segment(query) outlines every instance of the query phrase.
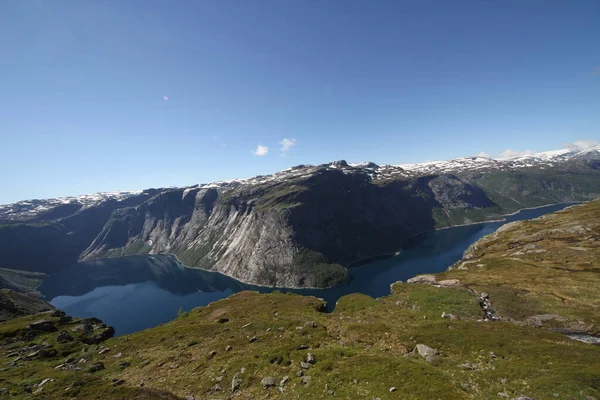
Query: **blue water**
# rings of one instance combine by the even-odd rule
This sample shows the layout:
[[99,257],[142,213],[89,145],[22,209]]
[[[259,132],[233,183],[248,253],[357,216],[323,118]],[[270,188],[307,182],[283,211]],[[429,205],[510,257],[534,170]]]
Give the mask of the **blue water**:
[[[244,284],[221,274],[183,267],[170,256],[156,255],[144,255],[77,263],[46,278],[39,289],[53,305],[64,310],[70,315],[81,317],[96,317],[115,327],[117,335],[127,334],[155,326],[173,319],[181,308],[188,310],[226,297],[243,290],[254,290],[267,293],[274,289]],[[467,247],[483,236],[493,232],[507,222],[534,218],[564,208],[568,203],[523,211],[507,217],[505,221],[493,222],[457,227],[420,234],[402,243],[402,254],[351,268],[352,282],[344,286],[319,290],[314,289],[306,290],[278,289],[282,291],[316,296],[327,300],[330,311],[341,296],[352,293],[363,293],[373,297],[389,295],[390,284],[399,281],[404,281],[418,274],[442,272],[461,258]]]

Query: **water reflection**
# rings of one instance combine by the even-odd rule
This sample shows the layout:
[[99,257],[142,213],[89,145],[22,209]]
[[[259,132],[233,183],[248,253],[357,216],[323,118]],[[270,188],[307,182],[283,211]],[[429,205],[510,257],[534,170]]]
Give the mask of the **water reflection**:
[[[180,308],[189,309],[209,303],[243,290],[255,290],[268,293],[274,289],[244,284],[236,280],[217,273],[183,267],[172,257],[164,255],[146,255],[78,263],[61,270],[45,279],[39,290],[56,306],[63,309],[71,315],[83,317],[95,316],[113,326],[120,335],[145,329],[173,319]],[[291,292],[320,297],[326,300],[330,311],[341,296],[352,293],[362,293],[375,297],[388,295],[390,284],[400,280],[404,281],[417,274],[441,272],[460,259],[467,247],[481,237],[494,231],[506,222],[533,218],[564,208],[565,204],[525,211],[508,217],[504,222],[494,222],[458,227],[421,234],[404,241],[400,255],[370,262],[350,269],[353,280],[348,285],[322,290],[303,290],[279,289],[283,292]]]

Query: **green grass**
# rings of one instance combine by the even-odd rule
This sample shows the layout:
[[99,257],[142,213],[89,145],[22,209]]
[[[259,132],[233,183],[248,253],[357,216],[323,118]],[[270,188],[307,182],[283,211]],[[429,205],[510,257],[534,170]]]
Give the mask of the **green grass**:
[[[165,391],[181,398],[189,395],[210,399],[228,399],[232,397],[230,383],[236,372],[242,380],[238,398],[259,398],[424,399],[494,399],[502,392],[513,398],[523,395],[539,399],[561,398],[578,399],[600,398],[600,347],[574,341],[561,334],[524,325],[528,316],[545,313],[558,313],[571,322],[581,320],[594,332],[598,327],[599,242],[588,237],[600,237],[600,202],[594,202],[540,219],[520,223],[485,238],[470,250],[471,258],[438,275],[436,279],[458,278],[464,286],[447,288],[421,284],[394,283],[391,295],[376,299],[358,293],[340,298],[333,314],[321,313],[322,300],[293,294],[242,292],[211,304],[188,311],[167,324],[105,342],[111,351],[100,356],[96,348],[75,343],[64,345],[55,343],[56,332],[36,337],[32,343],[47,343],[57,351],[56,357],[21,362],[0,374],[0,387],[6,387],[19,398],[26,397],[23,385],[33,385],[45,378],[54,378],[35,398],[158,398]],[[0,365],[7,365],[9,353],[30,343],[14,342],[38,316],[29,316],[0,324]],[[92,362],[102,361],[107,368],[95,374],[53,369],[69,354],[80,356],[85,346],[88,367]],[[493,305],[509,322],[482,322],[483,313],[478,303],[478,293],[486,290]],[[284,395],[274,388],[264,390],[260,382],[267,375],[278,380],[290,376]],[[412,352],[418,342],[436,348],[440,357],[429,362]],[[308,351],[315,356],[317,362],[304,373],[312,378],[307,386],[296,375]],[[533,243],[545,252],[514,253]],[[125,379],[123,386],[112,387],[112,379]],[[454,314],[458,319],[441,318],[442,312]],[[129,361],[130,367],[121,370],[119,363]],[[212,391],[218,383],[222,391]],[[473,368],[463,368],[465,362]]]

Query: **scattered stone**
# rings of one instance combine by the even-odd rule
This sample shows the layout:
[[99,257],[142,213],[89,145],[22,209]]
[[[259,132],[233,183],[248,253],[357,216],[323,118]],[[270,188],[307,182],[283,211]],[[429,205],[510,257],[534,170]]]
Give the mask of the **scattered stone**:
[[465,363],[460,364],[457,366],[465,369],[474,370],[478,367],[474,364],[472,364],[467,362]]
[[93,364],[92,364],[89,370],[92,373],[94,373],[104,369],[104,364],[101,362],[97,362]]
[[318,327],[317,326],[316,322],[312,321],[309,321],[304,324],[304,327],[314,328]]
[[215,384],[211,389],[212,394],[213,393],[218,392],[222,390],[222,388],[219,384]]
[[213,350],[213,352],[212,350],[209,354],[209,357],[212,358],[217,355],[217,352]]
[[54,381],[54,379],[48,378],[47,378],[43,380],[36,386],[41,387],[47,383],[50,382]]
[[409,279],[405,282],[410,283],[414,283],[431,284],[435,284],[436,280],[435,276],[431,275],[421,275]]
[[251,325],[251,323],[248,323],[244,325],[241,327],[243,329]]
[[35,322],[34,322],[29,325],[29,329],[50,332],[58,331],[57,330],[52,321],[48,320],[40,320]]
[[290,379],[289,376],[284,376],[280,382],[280,386],[284,386],[289,380]]
[[64,343],[73,341],[74,339],[67,331],[63,330],[57,335],[56,340],[57,343]]
[[271,330],[271,328],[267,328],[266,331],[266,332],[270,332]]
[[312,353],[308,352],[305,357],[305,361],[310,364],[315,364],[316,362],[316,360]]
[[111,338],[114,336],[114,328],[111,326],[105,327],[102,331],[95,335],[91,338],[85,338],[81,339],[82,342],[89,345],[94,344],[98,344]]
[[389,390],[389,392],[395,392],[397,390],[396,387],[391,387]]
[[535,400],[537,399],[525,396],[520,396],[512,399],[515,400]]
[[454,315],[449,313],[443,312],[441,317],[443,318],[447,318],[452,320],[456,320],[458,318]]
[[301,370],[297,372],[296,375],[298,377],[302,377],[304,374],[305,373]]
[[457,279],[449,279],[445,280],[442,280],[437,282],[437,286],[438,285],[442,287],[458,287],[462,286],[462,283]]
[[489,297],[488,293],[484,292],[480,293],[480,298],[483,299],[488,299]]
[[301,382],[306,385],[308,385],[309,384],[311,380],[311,376],[305,376],[301,378]]
[[254,337],[251,337],[249,341],[251,343],[255,343],[253,342],[257,341],[258,338],[256,336],[252,336]]
[[232,381],[231,386],[232,392],[236,392],[239,388],[242,382],[243,381],[239,378],[239,374],[236,373],[233,378]]
[[76,333],[80,332],[84,332],[88,333],[92,331],[93,329],[92,325],[84,323],[85,324],[81,324],[71,329],[72,332]]
[[498,392],[498,394],[497,395],[501,397],[509,398],[510,397],[507,393],[503,392]]
[[129,361],[121,361],[123,362],[119,363],[119,368],[122,370],[130,366],[131,365]]
[[119,358],[123,356],[123,353],[121,352],[118,353],[112,356],[114,358]]
[[232,350],[232,346],[228,345],[227,347],[226,345],[225,351],[231,351]]
[[301,368],[305,369],[309,369],[311,366],[311,364],[305,362],[301,362],[300,364]]
[[110,352],[111,349],[109,348],[105,348],[101,350],[100,350],[98,354],[101,355],[105,354],[106,353]]
[[276,381],[275,378],[271,377],[266,377],[262,379],[261,383],[264,389],[275,386],[276,385]]
[[305,344],[301,344],[301,345],[297,347],[297,350],[304,350],[309,348],[309,346]]
[[437,352],[436,350],[426,345],[422,344],[417,344],[414,349],[413,352],[417,353],[419,355],[424,358],[428,356],[434,356],[438,353]]

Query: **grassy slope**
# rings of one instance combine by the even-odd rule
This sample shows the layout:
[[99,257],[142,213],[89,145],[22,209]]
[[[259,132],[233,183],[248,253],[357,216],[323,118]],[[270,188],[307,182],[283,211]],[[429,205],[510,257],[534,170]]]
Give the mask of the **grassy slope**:
[[[481,322],[482,312],[475,292],[487,291],[494,307],[507,319],[523,321],[531,314],[551,312],[582,321],[597,332],[598,298],[598,242],[588,238],[598,236],[600,201],[530,222],[519,223],[479,243],[465,269],[455,267],[437,278],[458,278],[467,286],[443,288],[422,284],[394,284],[390,296],[377,299],[357,294],[343,297],[332,314],[318,312],[320,300],[291,294],[242,292],[208,306],[195,309],[162,326],[104,342],[112,351],[100,356],[94,346],[72,345],[66,350],[54,344],[55,332],[36,338],[31,343],[47,342],[54,345],[62,355],[53,359],[21,362],[0,374],[0,387],[6,387],[21,398],[126,398],[160,396],[152,390],[171,392],[180,397],[191,395],[205,399],[231,398],[231,379],[243,367],[241,387],[233,398],[308,398],[327,397],[347,399],[476,399],[499,398],[498,393],[506,393],[512,398],[525,395],[539,399],[554,398],[583,399],[600,398],[600,347],[574,341],[558,333],[507,322]],[[80,347],[88,347],[86,366],[101,360],[107,369],[96,373],[54,370],[70,351],[81,352]],[[7,337],[16,335],[33,316],[0,324],[0,342],[6,343]],[[439,349],[440,357],[431,363],[410,353],[418,342]],[[315,355],[317,363],[304,373],[313,377],[307,386],[295,375],[307,351]],[[291,377],[282,395],[277,388],[263,389],[260,380],[269,375],[279,380],[285,375]],[[45,378],[55,378],[36,395],[25,395],[22,384],[39,382]],[[531,236],[538,239],[535,250],[547,251],[514,256]],[[0,364],[5,365],[11,349],[24,343],[1,345]],[[441,319],[442,311],[456,315],[458,320]],[[112,387],[112,379],[125,379],[124,385]],[[131,361],[131,366],[123,370],[118,367],[123,360]],[[466,362],[472,365],[468,370],[458,365]],[[315,321],[316,327],[305,326],[306,321]],[[301,344],[309,346],[309,350],[297,350]],[[574,250],[567,247],[583,247],[589,250]],[[82,385],[73,387],[75,380]]]

